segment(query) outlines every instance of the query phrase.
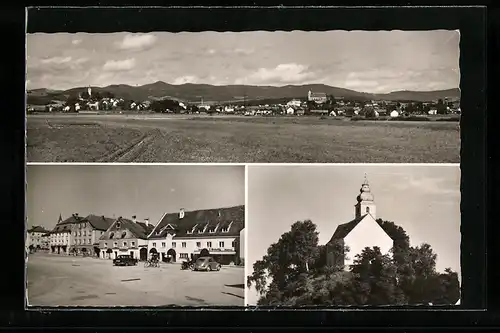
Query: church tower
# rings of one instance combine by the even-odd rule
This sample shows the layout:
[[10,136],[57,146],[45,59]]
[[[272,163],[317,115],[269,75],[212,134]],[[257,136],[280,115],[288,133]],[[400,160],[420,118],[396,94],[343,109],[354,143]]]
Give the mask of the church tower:
[[89,97],[90,99],[92,91],[90,85],[87,90]]
[[355,217],[358,218],[364,215],[369,214],[376,220],[376,206],[374,202],[374,197],[370,190],[369,184],[365,173],[365,178],[361,188],[360,193],[357,197],[357,203],[355,206]]

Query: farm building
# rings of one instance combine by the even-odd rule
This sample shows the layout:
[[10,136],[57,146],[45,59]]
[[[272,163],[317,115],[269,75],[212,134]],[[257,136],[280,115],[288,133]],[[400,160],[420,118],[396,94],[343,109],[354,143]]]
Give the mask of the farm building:
[[398,111],[395,110],[390,113],[390,117],[394,117],[393,118],[400,116],[399,115]]

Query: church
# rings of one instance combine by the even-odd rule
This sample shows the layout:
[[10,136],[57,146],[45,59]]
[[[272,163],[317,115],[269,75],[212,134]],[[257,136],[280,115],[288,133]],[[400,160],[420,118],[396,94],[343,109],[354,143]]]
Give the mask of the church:
[[[354,218],[352,221],[339,225],[335,231],[330,241],[326,244],[327,252],[327,265],[332,266],[336,264],[343,265],[347,271],[353,263],[356,254],[360,254],[365,247],[371,247],[378,246],[383,254],[389,253],[395,242],[376,221],[376,207],[374,197],[372,193],[367,179],[365,174],[365,179],[360,189],[360,193],[357,197],[357,202],[354,207]],[[336,249],[343,249],[345,245],[350,249],[345,258],[336,256]]]

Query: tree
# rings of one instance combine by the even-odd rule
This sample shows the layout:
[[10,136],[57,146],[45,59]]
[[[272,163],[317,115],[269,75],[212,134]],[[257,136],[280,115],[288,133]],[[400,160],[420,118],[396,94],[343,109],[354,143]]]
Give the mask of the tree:
[[293,289],[290,289],[290,283],[297,281],[302,273],[309,273],[319,255],[318,244],[318,233],[314,224],[309,220],[301,222],[297,222],[292,225],[291,230],[283,234],[277,243],[272,244],[268,249],[267,254],[253,265],[254,271],[247,279],[247,287],[255,285],[255,289],[269,302],[270,292],[273,289],[267,289],[267,281],[270,280],[270,287],[277,288],[280,292],[280,297],[291,297],[294,293]]
[[439,114],[446,114],[446,110],[447,110],[445,105],[442,99],[439,99],[436,106],[437,112]]

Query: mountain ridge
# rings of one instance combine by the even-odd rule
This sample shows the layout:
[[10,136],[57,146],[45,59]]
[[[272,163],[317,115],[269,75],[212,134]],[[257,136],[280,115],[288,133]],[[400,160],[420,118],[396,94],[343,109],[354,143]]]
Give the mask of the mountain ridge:
[[[231,85],[218,85],[187,83],[179,85],[170,84],[163,81],[157,81],[146,85],[136,86],[124,84],[114,84],[103,87],[91,86],[92,90],[98,92],[108,91],[121,98],[141,101],[151,99],[170,98],[187,102],[201,102],[202,98],[206,102],[216,102],[247,101],[264,99],[305,98],[309,90],[317,92],[321,92],[338,97],[343,97],[347,99],[373,100],[388,100],[399,101],[408,100],[425,102],[439,99],[460,97],[460,88],[430,91],[413,91],[403,90],[380,94],[355,91],[350,89],[331,86],[323,84],[290,85],[280,86]],[[64,90],[57,90],[42,88],[28,90],[28,105],[30,100],[66,100],[69,96],[85,91],[89,87],[77,87]]]

